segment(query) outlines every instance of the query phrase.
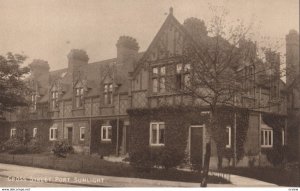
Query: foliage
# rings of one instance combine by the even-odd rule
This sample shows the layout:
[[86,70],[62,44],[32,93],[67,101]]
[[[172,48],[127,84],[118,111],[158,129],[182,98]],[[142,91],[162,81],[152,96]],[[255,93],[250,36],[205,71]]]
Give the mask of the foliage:
[[12,138],[11,138],[4,142],[1,146],[1,150],[4,151],[9,151],[14,149],[18,147],[20,147],[20,145],[24,145],[22,140],[16,137]]
[[287,151],[287,147],[283,146],[276,146],[278,147],[273,147],[273,148],[266,151],[266,155],[268,160],[272,165],[276,167],[277,166],[283,164]]
[[74,151],[73,147],[71,146],[67,140],[58,140],[60,141],[55,141],[53,146],[52,150],[55,156],[65,158],[67,154],[73,153]]
[[150,151],[148,147],[147,149],[144,149],[132,151],[130,152],[129,157],[130,165],[131,165],[135,168],[141,171],[148,172],[149,172],[152,167],[153,169],[154,164],[152,160],[151,159]]
[[39,153],[43,151],[41,144],[39,139],[35,138],[34,138],[29,141],[25,143],[25,142],[22,138],[18,137],[14,137],[9,139],[1,145],[1,151],[7,151],[11,154],[22,154],[35,153]]
[[17,106],[22,106],[27,105],[26,95],[30,92],[25,83],[22,79],[25,74],[29,73],[29,68],[25,67],[21,68],[21,64],[25,61],[26,57],[24,55],[8,53],[6,56],[0,56],[0,90],[1,88],[0,97],[0,112],[7,111],[11,111]]
[[162,167],[165,169],[169,169],[175,167],[179,165],[183,162],[184,156],[184,154],[180,153],[177,149],[168,148],[162,147],[164,148],[150,148],[136,151],[131,153],[130,156],[129,160],[131,165],[137,168],[142,169],[146,171],[148,171],[155,166],[156,167]]
[[26,144],[28,151],[28,153],[41,153],[43,150],[41,142],[39,138],[33,138]]

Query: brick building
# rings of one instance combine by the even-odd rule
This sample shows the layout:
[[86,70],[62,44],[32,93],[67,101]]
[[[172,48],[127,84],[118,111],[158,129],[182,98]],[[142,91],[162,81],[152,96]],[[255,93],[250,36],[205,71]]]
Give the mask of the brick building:
[[[138,53],[139,47],[135,39],[125,36],[120,37],[116,45],[117,49],[117,58],[92,63],[88,63],[89,57],[85,51],[73,49],[68,55],[68,68],[50,72],[48,62],[41,60],[35,60],[30,64],[31,75],[27,82],[33,90],[31,108],[18,108],[16,112],[4,115],[10,122],[10,136],[17,134],[29,138],[37,136],[41,137],[46,147],[51,145],[54,140],[67,139],[73,146],[76,152],[91,154],[110,155],[124,154],[138,148],[153,149],[168,148],[173,145],[193,163],[202,163],[205,150],[205,143],[209,140],[208,129],[209,118],[207,106],[192,97],[169,92],[166,87],[162,85],[166,80],[163,75],[168,75],[171,70],[180,70],[173,82],[180,86],[184,81],[184,75],[188,75],[191,66],[181,59],[187,44],[197,43],[193,32],[203,32],[204,38],[209,38],[198,21],[194,19],[187,19],[183,25],[178,22],[170,8],[170,13],[145,53]],[[245,157],[241,156],[240,165],[247,165],[249,157],[255,156],[257,166],[266,164],[264,151],[285,143],[286,131],[286,106],[285,85],[280,79],[278,72],[280,65],[279,54],[270,51],[266,56],[266,62],[260,61],[254,64],[240,66],[242,73],[251,72],[252,78],[248,80],[249,90],[248,94],[237,98],[238,113],[235,115],[231,107],[223,108],[223,120],[220,124],[224,130],[225,155],[232,159],[232,153],[242,150]],[[216,160],[216,145],[212,142],[212,160]],[[267,72],[266,68],[274,68],[273,73]],[[270,78],[276,76],[266,83],[265,78]],[[260,75],[256,75],[256,70],[261,70]],[[239,143],[238,137],[243,137]],[[192,30],[196,27],[200,30]]]

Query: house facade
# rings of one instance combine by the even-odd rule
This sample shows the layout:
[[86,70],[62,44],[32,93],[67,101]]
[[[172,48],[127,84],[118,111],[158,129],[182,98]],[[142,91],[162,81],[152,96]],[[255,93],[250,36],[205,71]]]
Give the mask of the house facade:
[[[31,98],[31,107],[19,108],[13,113],[6,113],[5,117],[10,123],[10,136],[21,136],[25,138],[40,137],[46,147],[52,145],[54,141],[63,139],[68,141],[78,153],[106,155],[116,155],[130,153],[136,150],[151,149],[174,149],[190,163],[195,164],[202,164],[205,151],[205,143],[212,141],[212,160],[216,162],[219,148],[232,165],[233,158],[239,161],[236,165],[247,165],[250,159],[254,160],[255,165],[267,165],[265,152],[273,147],[286,144],[286,102],[285,85],[280,79],[278,72],[280,65],[279,54],[270,51],[266,56],[266,62],[259,62],[241,66],[241,74],[252,77],[246,79],[245,84],[249,85],[249,91],[245,94],[236,98],[235,107],[223,106],[219,109],[220,120],[218,124],[221,128],[222,143],[215,143],[210,127],[210,108],[200,100],[191,96],[170,91],[169,84],[179,89],[183,87],[192,73],[193,66],[182,58],[184,54],[197,43],[196,37],[200,31],[204,38],[208,38],[204,23],[196,19],[187,19],[184,24],[180,24],[174,16],[171,8],[169,14],[145,53],[139,53],[139,46],[135,39],[125,36],[120,37],[116,44],[117,54],[116,58],[88,64],[89,58],[85,51],[74,49],[68,54],[68,68],[50,72],[48,62],[41,60],[35,60],[30,64],[31,74],[27,82],[33,91]],[[266,67],[272,68],[273,73],[267,72]],[[276,76],[266,83],[265,78],[271,79],[270,76]],[[264,71],[257,74],[258,70]]]

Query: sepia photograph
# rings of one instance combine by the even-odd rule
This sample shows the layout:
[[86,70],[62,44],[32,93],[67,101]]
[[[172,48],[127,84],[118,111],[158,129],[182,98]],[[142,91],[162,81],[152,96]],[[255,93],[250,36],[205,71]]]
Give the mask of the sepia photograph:
[[125,188],[178,188],[237,189],[282,190],[297,191],[300,187],[300,72],[299,49],[299,0],[79,0],[0,0],[0,191],[52,190]]

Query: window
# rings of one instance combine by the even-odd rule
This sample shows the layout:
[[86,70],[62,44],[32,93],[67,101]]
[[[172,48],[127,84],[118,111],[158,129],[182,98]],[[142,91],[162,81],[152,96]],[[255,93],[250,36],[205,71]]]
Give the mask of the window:
[[101,129],[101,141],[111,141],[112,133],[112,127],[110,126],[102,126]]
[[35,111],[36,111],[37,107],[37,96],[38,95],[34,94],[31,96],[32,106],[32,110]]
[[191,65],[189,64],[182,64],[180,63],[176,65],[176,79],[175,84],[177,90],[185,88],[183,87],[188,87],[190,84],[190,75]]
[[33,138],[35,138],[37,134],[37,128],[33,128]]
[[156,67],[152,68],[152,91],[153,93],[157,93],[159,92],[164,93],[166,90],[166,77],[165,79],[166,71],[166,67],[164,66],[160,67]]
[[14,128],[10,130],[10,137],[12,138],[16,137],[16,129]]
[[165,140],[165,124],[162,122],[152,122],[154,123],[150,123],[150,145],[153,146],[164,146]]
[[85,127],[80,127],[80,140],[84,140],[85,138]]
[[51,92],[52,96],[51,94],[52,109],[57,109],[58,107],[58,92],[57,91],[53,91]]
[[77,87],[79,88],[75,88],[76,93],[75,98],[76,109],[77,108],[79,108],[83,106],[83,96],[84,92],[83,87]]
[[226,144],[226,148],[231,148],[231,128],[232,127],[228,126],[226,128],[226,142],[227,140]]
[[113,89],[113,85],[111,84],[105,84],[104,87],[104,104],[108,105],[112,104],[113,96],[112,98]]
[[56,127],[52,127],[51,129],[50,127],[49,140],[53,141],[51,140],[57,140],[57,137],[58,131]]
[[261,147],[269,148],[273,146],[273,130],[269,129],[262,129],[261,132]]

